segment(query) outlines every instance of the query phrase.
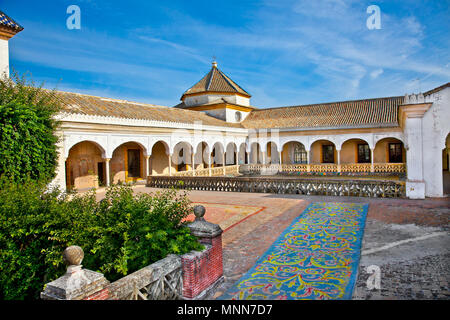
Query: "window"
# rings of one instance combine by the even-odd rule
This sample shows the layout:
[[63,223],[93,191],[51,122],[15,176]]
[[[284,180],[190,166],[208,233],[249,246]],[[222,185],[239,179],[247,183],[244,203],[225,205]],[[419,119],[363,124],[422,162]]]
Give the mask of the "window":
[[389,162],[392,163],[399,163],[403,162],[403,158],[402,151],[403,148],[402,143],[389,143]]
[[294,163],[297,164],[307,163],[307,153],[303,144],[296,144],[294,150]]
[[235,111],[235,120],[236,122],[240,122],[242,118],[242,116],[241,112],[237,111],[236,113]]
[[358,144],[358,158],[357,156],[358,163],[370,163],[371,161],[371,154],[370,149],[368,144]]
[[322,163],[334,163],[334,146],[332,145],[322,145]]

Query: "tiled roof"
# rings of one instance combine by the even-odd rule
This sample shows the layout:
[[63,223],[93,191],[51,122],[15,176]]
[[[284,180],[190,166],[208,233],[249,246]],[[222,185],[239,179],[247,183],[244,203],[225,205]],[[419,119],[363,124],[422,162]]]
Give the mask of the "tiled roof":
[[178,108],[133,102],[122,100],[105,98],[81,94],[57,91],[57,97],[62,103],[64,112],[77,114],[116,117],[130,119],[153,120],[191,124],[195,121],[201,121],[203,125],[244,128],[311,128],[315,129],[324,128],[398,126],[398,107],[403,101],[404,97],[392,97],[309,105],[262,109],[253,110],[242,123],[228,123],[210,116],[202,112],[187,110]]
[[398,107],[403,101],[404,97],[389,97],[383,98],[339,102],[320,104],[296,106],[265,109],[261,109],[252,111],[241,124],[246,128],[313,128],[363,127],[398,126]]
[[22,26],[21,26],[16,22],[4,13],[5,12],[0,11],[0,26],[6,27],[15,31],[18,32],[24,29],[23,28]]
[[213,66],[209,72],[198,82],[193,86],[184,92],[183,96],[196,93],[209,92],[214,92],[237,93],[242,94],[246,96],[250,97],[250,94],[243,89],[227,76],[213,64]]
[[191,124],[195,121],[201,121],[203,125],[230,127],[242,127],[240,124],[230,123],[217,119],[200,112],[156,105],[139,103],[123,100],[104,98],[82,94],[58,91],[56,96],[61,102],[63,106],[63,111],[76,114],[116,117],[130,119],[152,120]]

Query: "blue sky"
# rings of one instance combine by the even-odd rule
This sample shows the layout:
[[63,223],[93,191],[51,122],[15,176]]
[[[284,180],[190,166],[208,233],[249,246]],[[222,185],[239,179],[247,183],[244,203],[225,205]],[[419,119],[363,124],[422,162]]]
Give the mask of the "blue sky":
[[[33,80],[49,88],[169,106],[177,105],[183,92],[195,83],[210,70],[212,57],[216,56],[219,68],[252,95],[251,104],[261,108],[390,96],[428,90],[450,81],[450,1],[356,1],[352,0],[276,1],[116,1],[62,1],[2,0],[0,9],[26,28],[10,41],[10,66],[20,73],[31,72]],[[66,28],[67,7],[74,4],[81,8],[81,30],[70,30]],[[369,30],[366,25],[368,6],[375,4],[381,8],[381,29]]]

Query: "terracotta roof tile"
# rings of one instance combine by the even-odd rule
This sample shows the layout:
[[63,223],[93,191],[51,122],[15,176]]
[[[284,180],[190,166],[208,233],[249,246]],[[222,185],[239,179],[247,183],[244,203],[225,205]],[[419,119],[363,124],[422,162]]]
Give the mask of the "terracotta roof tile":
[[216,92],[237,93],[245,95],[250,97],[250,94],[248,93],[238,85],[215,66],[213,66],[210,71],[198,82],[193,86],[184,92],[183,96],[196,93],[209,92]]
[[250,113],[242,123],[245,128],[319,128],[342,127],[361,127],[398,125],[398,107],[403,101],[403,97],[389,97],[383,98],[328,103],[264,109],[255,110]]
[[170,107],[148,104],[132,102],[124,100],[112,99],[93,96],[75,93],[64,92],[58,91],[56,96],[61,102],[63,106],[63,111],[70,113],[78,114],[104,116],[117,117],[131,119],[136,119],[186,123],[190,124],[196,121],[201,121],[203,125],[230,127],[243,127],[239,124],[226,122],[209,116],[202,112],[193,111]]

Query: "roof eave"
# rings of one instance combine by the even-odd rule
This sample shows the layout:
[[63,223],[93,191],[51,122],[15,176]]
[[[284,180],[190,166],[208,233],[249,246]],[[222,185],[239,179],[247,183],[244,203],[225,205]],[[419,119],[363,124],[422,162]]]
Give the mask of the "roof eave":
[[180,99],[182,101],[184,101],[185,98],[190,96],[194,96],[208,94],[215,94],[234,95],[238,95],[247,98],[251,98],[251,95],[238,92],[231,92],[213,91],[200,91],[202,92],[187,93],[185,92]]
[[281,132],[298,131],[313,131],[326,130],[349,129],[368,129],[391,128],[395,128],[399,127],[399,123],[398,122],[395,122],[391,123],[369,124],[350,125],[338,126],[309,127],[280,127],[264,128],[267,129],[277,129]]

